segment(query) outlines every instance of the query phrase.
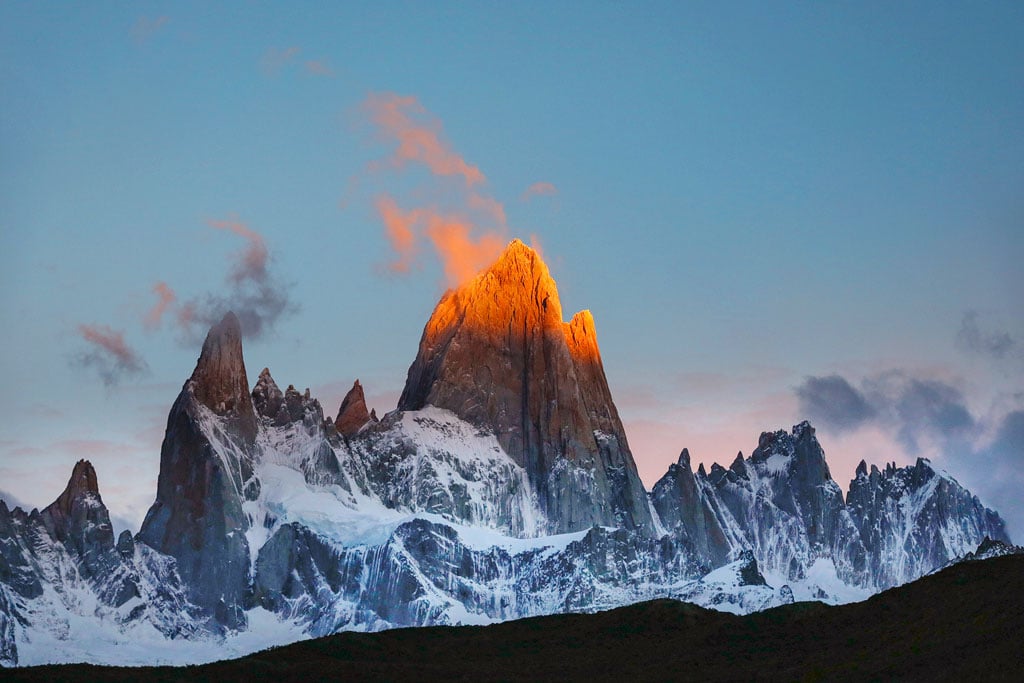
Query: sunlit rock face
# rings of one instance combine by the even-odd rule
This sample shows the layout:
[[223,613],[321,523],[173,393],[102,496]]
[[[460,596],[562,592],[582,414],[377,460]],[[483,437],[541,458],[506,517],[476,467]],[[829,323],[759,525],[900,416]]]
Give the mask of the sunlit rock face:
[[371,415],[367,408],[363,387],[357,379],[341,403],[335,423],[336,430],[345,437],[351,437],[369,422],[376,421],[376,417]]
[[513,240],[494,265],[464,285],[443,295],[426,326],[398,406],[402,410],[417,410],[430,405],[450,410],[462,419],[493,431],[510,458],[525,468],[552,531],[575,531],[598,523],[653,530],[652,514],[605,377],[592,316],[587,310],[576,314],[569,323],[563,321],[556,285],[539,254],[521,242]]
[[174,558],[191,600],[206,610],[215,623],[234,629],[245,625],[243,603],[248,587],[250,555],[246,537],[248,523],[241,507],[244,500],[258,494],[258,483],[253,477],[254,454],[257,431],[257,419],[250,395],[243,358],[239,320],[230,312],[208,334],[195,369],[171,409],[162,448],[156,500],[146,515],[138,538],[149,547]]

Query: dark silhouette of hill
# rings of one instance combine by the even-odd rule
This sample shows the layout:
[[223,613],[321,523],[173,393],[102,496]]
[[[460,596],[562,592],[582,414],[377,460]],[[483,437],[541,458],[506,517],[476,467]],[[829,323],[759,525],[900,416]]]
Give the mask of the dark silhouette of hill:
[[1024,680],[1024,554],[963,562],[907,585],[880,593],[865,602],[833,607],[818,603],[799,603],[741,617],[669,600],[658,600],[589,615],[559,615],[531,618],[485,627],[438,627],[395,630],[372,634],[344,633],[269,650],[239,659],[192,667],[119,668],[84,665],[47,666],[0,671],[0,678],[15,681],[206,681],[266,680],[311,682],[333,680],[711,680]]

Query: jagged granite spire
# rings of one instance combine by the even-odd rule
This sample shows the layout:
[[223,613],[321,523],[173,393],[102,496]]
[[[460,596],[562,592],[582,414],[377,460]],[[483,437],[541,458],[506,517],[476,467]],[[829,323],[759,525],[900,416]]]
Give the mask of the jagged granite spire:
[[698,556],[709,568],[721,566],[728,561],[731,546],[714,512],[701,492],[696,478],[691,468],[691,460],[689,450],[684,447],[676,463],[670,465],[667,472],[652,488],[651,499],[662,524],[668,530],[677,532],[689,542]]
[[338,432],[347,437],[351,436],[356,433],[372,419],[367,407],[363,387],[357,378],[352,387],[346,395],[341,403],[337,417],[334,424]]
[[255,440],[257,426],[256,417],[251,400],[242,350],[240,322],[233,312],[229,311],[218,324],[211,328],[204,342],[200,357],[190,379],[196,399],[219,416],[226,417],[237,433],[248,444],[252,444]]
[[228,313],[208,334],[195,369],[171,409],[162,448],[156,500],[146,515],[138,539],[151,547],[173,557],[193,603],[206,610],[213,624],[235,629],[245,624],[242,601],[248,588],[250,554],[245,534],[249,526],[242,509],[242,500],[256,496],[258,483],[252,476],[257,421],[249,393],[242,353],[240,325],[234,313]]
[[114,537],[108,511],[100,496],[96,473],[89,460],[79,460],[74,467],[66,488],[55,501],[41,511],[40,517],[51,537],[62,543],[83,559],[83,572],[87,578],[100,575],[108,563],[103,560],[103,555],[114,548]]
[[573,531],[601,523],[654,530],[650,508],[605,378],[592,317],[587,310],[576,314],[569,323],[563,322],[556,285],[539,253],[515,239],[491,267],[460,288],[445,293],[426,325],[399,404],[400,410],[418,410],[427,405],[448,409],[471,423],[491,429],[509,456],[524,468],[554,531]]

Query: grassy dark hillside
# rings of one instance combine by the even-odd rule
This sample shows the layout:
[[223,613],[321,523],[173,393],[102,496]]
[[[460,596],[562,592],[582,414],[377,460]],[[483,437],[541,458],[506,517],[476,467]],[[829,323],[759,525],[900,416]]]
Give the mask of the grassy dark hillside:
[[396,630],[374,634],[341,634],[266,651],[245,658],[196,667],[128,669],[80,665],[39,667],[0,671],[0,678],[19,681],[197,681],[270,680],[311,682],[325,680],[612,680],[629,682],[639,680],[1024,680],[1024,555],[961,564],[858,604],[831,607],[816,603],[799,603],[744,617],[723,614],[668,600],[658,600],[591,615],[560,615],[527,619],[486,627],[442,627]]

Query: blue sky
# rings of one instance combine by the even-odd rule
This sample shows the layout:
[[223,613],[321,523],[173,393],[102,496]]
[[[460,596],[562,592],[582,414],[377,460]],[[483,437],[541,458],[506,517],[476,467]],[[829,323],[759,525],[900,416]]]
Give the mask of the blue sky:
[[[93,459],[108,505],[129,524],[138,522],[153,497],[165,413],[197,357],[196,326],[183,331],[168,312],[157,329],[145,328],[157,281],[167,283],[180,303],[232,299],[231,272],[253,241],[215,225],[240,224],[259,236],[269,255],[259,279],[286,309],[245,346],[250,379],[268,365],[280,383],[312,388],[332,414],[352,380],[359,376],[379,413],[393,408],[422,328],[446,282],[441,264],[425,242],[407,274],[388,270],[395,258],[373,200],[383,192],[411,202],[459,203],[467,191],[415,164],[373,172],[395,149],[363,106],[373,93],[414,97],[446,147],[487,176],[473,190],[504,205],[503,238],[535,236],[560,286],[565,313],[589,307],[595,315],[607,372],[642,474],[649,486],[686,445],[699,462],[725,461],[754,447],[759,432],[813,418],[837,480],[845,486],[857,461],[907,463],[930,456],[1004,513],[1020,541],[1024,512],[1014,493],[1024,482],[1018,415],[1024,404],[1024,13],[1020,3],[372,3],[4,3],[0,7],[0,339],[6,389],[0,399],[0,489],[33,505],[47,504],[61,491],[75,459]],[[139,362],[105,384],[82,327],[120,334]],[[526,194],[534,183],[550,183],[553,193]]]

